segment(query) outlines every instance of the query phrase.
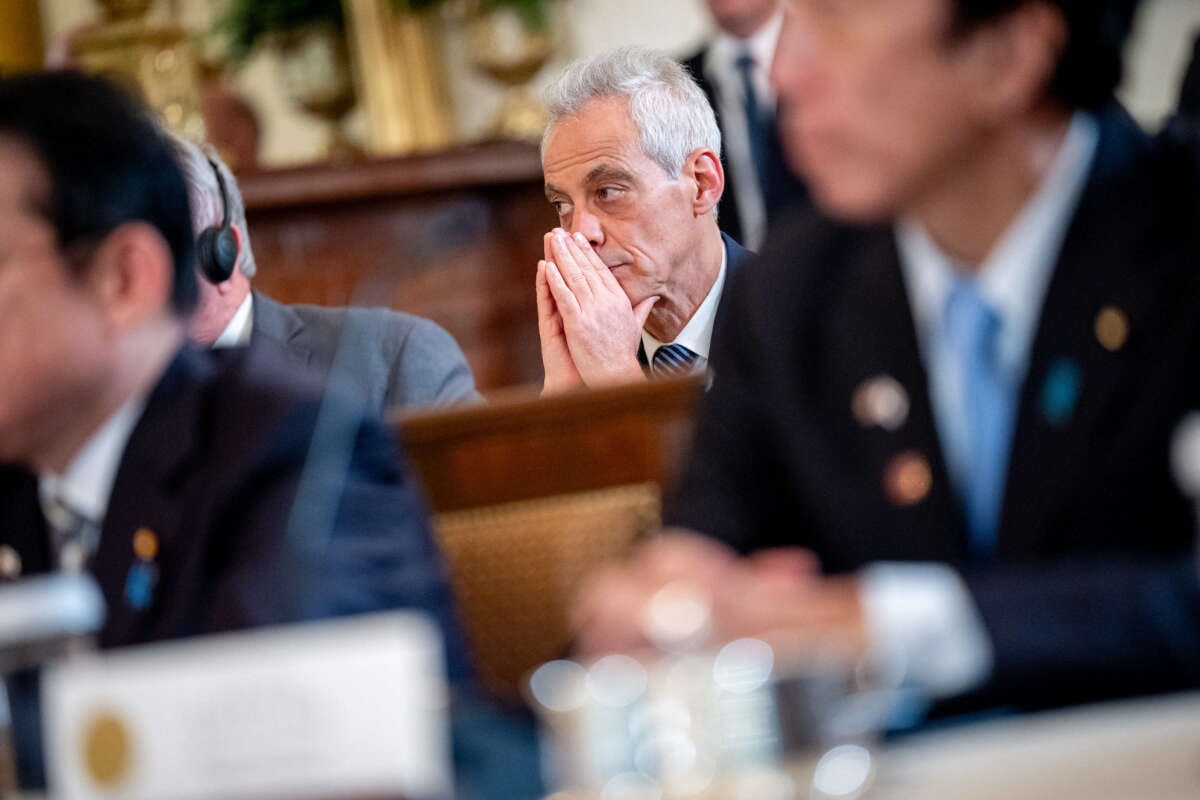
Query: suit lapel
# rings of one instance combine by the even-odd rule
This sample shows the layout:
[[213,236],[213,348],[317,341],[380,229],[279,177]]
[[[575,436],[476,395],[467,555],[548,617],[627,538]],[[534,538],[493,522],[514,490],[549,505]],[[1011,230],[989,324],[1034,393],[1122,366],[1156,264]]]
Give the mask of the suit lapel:
[[[918,557],[960,562],[966,555],[965,525],[948,475],[931,408],[927,380],[892,231],[881,229],[860,239],[865,245],[842,292],[841,313],[832,313],[829,342],[831,385],[835,395],[827,400],[841,418],[851,417],[854,444],[860,449],[867,474],[859,476],[860,483],[870,488],[880,513],[877,546],[888,557]],[[894,430],[864,422],[855,412],[855,395],[866,386],[887,378],[899,385],[909,404],[904,423]],[[925,465],[931,482],[920,497],[904,497],[888,479],[889,471],[905,464]]]
[[211,367],[199,354],[181,350],[152,393],[124,451],[114,483],[100,541],[92,566],[108,606],[108,619],[101,637],[102,647],[141,641],[160,610],[151,592],[149,603],[141,603],[126,590],[131,571],[139,560],[134,551],[134,536],[142,530],[152,533],[159,550],[151,565],[160,572],[158,582],[171,581],[179,564],[175,558],[189,509],[180,495],[189,460],[199,443],[201,396],[193,387]]
[[1102,315],[1116,313],[1132,337],[1154,324],[1154,303],[1162,289],[1152,274],[1156,265],[1144,263],[1146,255],[1156,252],[1152,242],[1153,199],[1148,176],[1133,172],[1131,154],[1147,146],[1131,122],[1111,116],[1102,120],[1101,137],[1087,186],[1069,228],[1045,299],[1020,397],[998,539],[998,556],[1035,552],[1045,535],[1043,522],[1053,500],[1067,490],[1055,477],[1071,475],[1094,433],[1111,413],[1120,383],[1138,379],[1140,362],[1128,357],[1125,338],[1114,348],[1103,347],[1097,331]]
[[20,574],[10,577],[20,577],[48,572],[52,567],[48,533],[39,503],[36,477],[22,467],[0,467],[0,544],[12,548],[20,559]]
[[271,341],[300,359],[307,366],[311,367],[315,353],[306,325],[298,313],[291,307],[280,303],[256,291],[254,295],[253,318],[253,339],[260,337]]

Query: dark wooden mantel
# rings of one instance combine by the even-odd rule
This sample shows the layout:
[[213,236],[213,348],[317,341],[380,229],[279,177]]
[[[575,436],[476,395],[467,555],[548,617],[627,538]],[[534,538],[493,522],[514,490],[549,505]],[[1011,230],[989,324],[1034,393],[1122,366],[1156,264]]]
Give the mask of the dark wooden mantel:
[[543,194],[540,163],[536,146],[510,142],[494,142],[457,148],[433,154],[247,173],[239,176],[258,269],[255,286],[281,301],[339,304],[387,305],[434,319],[448,329],[464,348],[481,390],[541,381],[533,281],[536,264],[542,253],[541,234],[556,223]]

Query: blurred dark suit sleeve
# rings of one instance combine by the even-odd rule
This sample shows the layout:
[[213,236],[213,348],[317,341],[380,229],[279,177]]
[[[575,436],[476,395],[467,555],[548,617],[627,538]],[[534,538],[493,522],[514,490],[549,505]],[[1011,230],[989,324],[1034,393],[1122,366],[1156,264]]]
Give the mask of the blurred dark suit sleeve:
[[1200,121],[1200,32],[1194,39],[1190,58],[1181,83],[1177,112]]
[[1045,706],[1200,685],[1200,574],[1194,557],[1171,559],[1137,559],[1085,561],[1041,566],[1025,565],[1019,571],[999,569],[965,577],[991,639],[995,658],[992,675],[980,699],[1022,697],[1026,705]]

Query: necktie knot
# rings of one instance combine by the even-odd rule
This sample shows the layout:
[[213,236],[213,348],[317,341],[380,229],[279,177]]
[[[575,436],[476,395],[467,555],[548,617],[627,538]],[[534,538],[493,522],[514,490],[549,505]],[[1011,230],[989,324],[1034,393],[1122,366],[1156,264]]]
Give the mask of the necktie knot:
[[62,497],[56,494],[46,499],[43,509],[51,538],[52,549],[56,557],[59,570],[71,572],[82,572],[88,559],[96,547],[99,535],[99,525],[74,507]]
[[995,350],[1001,323],[999,314],[983,296],[974,282],[960,280],[949,293],[946,308],[946,323],[950,337],[963,351],[962,355],[966,359],[994,364],[996,354]]
[[653,357],[651,369],[654,374],[660,376],[671,376],[687,374],[692,371],[698,358],[697,354],[686,347],[676,343],[664,345],[656,350]]
[[751,74],[756,63],[754,57],[747,51],[741,51],[735,60],[735,64],[740,72],[744,75]]

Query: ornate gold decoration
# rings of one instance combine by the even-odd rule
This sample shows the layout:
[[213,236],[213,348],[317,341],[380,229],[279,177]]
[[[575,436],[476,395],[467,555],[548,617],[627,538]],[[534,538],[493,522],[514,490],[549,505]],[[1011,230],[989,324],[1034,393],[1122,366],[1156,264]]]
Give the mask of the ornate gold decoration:
[[84,33],[73,43],[72,58],[82,69],[111,78],[140,94],[150,106],[159,112],[166,125],[185,136],[198,140],[203,139],[205,130],[200,108],[198,75],[195,54],[185,31],[179,25],[153,23],[142,18],[153,0],[99,0],[105,12],[105,22],[95,30]]
[[43,58],[41,21],[37,3],[29,2],[0,2],[0,70],[4,71],[28,69],[35,69],[41,66]]
[[553,16],[545,29],[535,29],[516,9],[503,7],[474,12],[468,22],[467,32],[474,65],[490,77],[507,86],[500,109],[492,125],[492,133],[501,138],[539,140],[547,121],[545,109],[527,85],[547,62],[553,52],[555,27]]
[[357,150],[345,137],[342,121],[347,112],[354,106],[356,98],[350,70],[345,37],[330,24],[317,23],[272,35],[277,50],[279,72],[285,93],[298,105],[327,122],[329,133],[325,155],[330,158],[344,158],[357,154]]
[[453,128],[438,18],[429,12],[397,12],[390,0],[343,0],[352,49],[355,78],[368,118],[370,152],[377,155],[397,155],[416,151],[440,149],[453,142]]

